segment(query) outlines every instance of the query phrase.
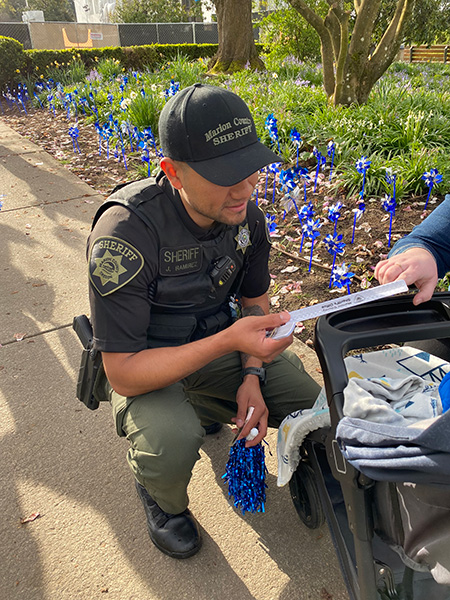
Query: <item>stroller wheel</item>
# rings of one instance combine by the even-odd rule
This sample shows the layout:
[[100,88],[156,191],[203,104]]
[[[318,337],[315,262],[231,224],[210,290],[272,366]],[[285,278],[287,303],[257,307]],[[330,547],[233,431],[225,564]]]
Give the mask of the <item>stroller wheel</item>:
[[293,475],[289,483],[290,491],[293,502],[299,517],[306,526],[311,529],[317,529],[324,523],[325,517],[321,502],[313,469],[305,460],[301,460],[297,469]]

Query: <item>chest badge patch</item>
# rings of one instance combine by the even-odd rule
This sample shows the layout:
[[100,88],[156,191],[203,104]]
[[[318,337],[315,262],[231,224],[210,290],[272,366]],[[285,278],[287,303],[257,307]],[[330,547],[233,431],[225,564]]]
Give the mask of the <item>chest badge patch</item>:
[[121,288],[132,280],[141,270],[144,264],[144,260],[140,252],[129,243],[116,237],[107,237],[99,237],[94,243],[91,249],[89,264],[89,277],[92,284],[101,296],[106,296]]
[[243,226],[239,226],[238,234],[234,238],[237,243],[236,250],[241,250],[244,255],[248,247],[252,245],[250,237],[250,232],[248,228],[248,223]]

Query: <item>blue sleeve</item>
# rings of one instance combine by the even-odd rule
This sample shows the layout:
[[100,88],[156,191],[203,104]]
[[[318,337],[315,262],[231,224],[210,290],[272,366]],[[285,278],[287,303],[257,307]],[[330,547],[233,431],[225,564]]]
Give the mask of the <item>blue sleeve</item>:
[[450,195],[447,195],[445,200],[419,225],[414,228],[411,233],[401,239],[397,242],[389,253],[389,257],[402,253],[414,247],[420,247],[429,251],[434,257],[436,261],[439,277],[443,277],[450,269]]

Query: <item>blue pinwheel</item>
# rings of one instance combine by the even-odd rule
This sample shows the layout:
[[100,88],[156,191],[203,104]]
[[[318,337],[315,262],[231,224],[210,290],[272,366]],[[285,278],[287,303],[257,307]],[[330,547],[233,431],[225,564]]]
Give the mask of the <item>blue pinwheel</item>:
[[153,132],[150,126],[147,127],[143,129],[143,136],[146,141],[151,143],[155,152],[156,156],[159,156],[160,154],[159,150],[158,150]]
[[[333,260],[331,270],[333,272],[337,255],[341,255],[344,253],[344,249],[346,245],[342,240],[343,236],[341,235],[333,235],[329,234],[324,238],[323,242],[328,252],[333,256]],[[331,288],[332,282],[332,276],[330,276],[329,288]]]
[[[300,220],[300,216],[297,203],[296,202],[295,197],[298,197],[299,191],[296,181],[297,175],[293,169],[281,170],[280,176],[281,190],[282,192],[286,190],[286,196],[283,198],[282,203],[284,206],[283,220],[284,220],[287,210],[288,212],[293,205]],[[287,200],[283,199],[287,197]]]
[[280,171],[280,169],[278,165],[280,165],[280,163],[273,163],[269,165],[268,166],[268,172],[273,173],[273,184],[272,199],[272,203],[276,202],[275,201],[276,185],[277,175]]
[[73,101],[73,97],[71,93],[66,93],[63,97],[63,105],[67,113],[67,117],[68,121],[70,119],[70,115],[71,105]]
[[268,213],[265,216],[267,225],[269,232],[269,233],[273,233],[276,231],[277,227],[276,218],[275,216]]
[[77,150],[81,155],[81,152],[78,144],[79,130],[77,127],[70,127],[69,130],[69,136],[71,137],[73,145],[73,149],[76,154]]
[[143,152],[141,155],[141,159],[142,161],[147,163],[147,176],[150,177],[151,173],[151,163],[148,145],[145,139],[140,142],[140,147],[142,147]]
[[51,93],[47,95],[47,100],[49,107],[49,111],[51,111],[54,113],[52,114],[56,114],[55,107],[55,100],[54,95],[55,94]]
[[278,149],[280,151],[279,137],[277,124],[277,120],[272,112],[267,117],[265,121],[265,127],[268,131],[270,137],[272,141],[277,143]]
[[[121,154],[124,164],[125,169],[127,170],[127,163],[126,159],[125,148],[122,132],[122,124],[119,125],[119,121],[117,119],[113,119],[112,115],[110,115],[109,121],[118,137],[120,141]],[[116,143],[116,149],[115,154],[117,153],[117,149],[118,145]],[[120,161],[120,157],[115,156]]]
[[389,229],[388,242],[388,248],[391,244],[391,237],[393,217],[395,216],[396,203],[394,198],[386,194],[382,202],[382,206],[385,211],[390,215]]
[[164,96],[166,100],[175,95],[180,89],[180,83],[176,82],[172,79],[168,88],[164,90]]
[[342,202],[339,201],[329,207],[327,216],[328,220],[334,223],[334,228],[333,235],[337,234],[336,233],[337,223],[341,215],[341,210],[343,206]]
[[317,160],[317,164],[316,169],[314,184],[313,193],[317,192],[316,191],[318,176],[320,170],[322,166],[326,164],[326,159],[316,147],[313,148],[313,153]]
[[330,158],[331,159],[330,164],[330,168],[329,181],[331,181],[334,162],[336,144],[331,140],[328,144],[327,147],[327,154]]
[[359,173],[363,175],[362,189],[359,195],[361,199],[362,200],[363,200],[364,194],[366,175],[367,171],[370,166],[371,162],[367,157],[363,156],[361,158],[357,160],[355,165],[356,169]]
[[314,208],[312,202],[307,203],[309,204],[302,205],[304,206],[300,209],[300,213],[299,217],[302,222],[313,217],[315,213]]
[[340,266],[334,268],[332,272],[331,279],[331,283],[333,287],[341,288],[346,287],[349,295],[350,293],[350,286],[351,280],[355,274],[350,271],[350,266],[349,268],[344,261]]
[[[298,216],[301,223],[305,223],[308,220],[313,218],[315,214],[314,206],[313,206],[312,202],[307,203],[309,204],[304,204],[298,213]],[[302,235],[300,248],[300,252],[302,251],[305,235]]]
[[[43,105],[38,94],[35,92],[33,92],[33,95],[37,100],[41,108],[43,108]],[[0,107],[3,113],[3,107],[2,109],[1,104],[0,102]]]
[[430,197],[432,189],[434,185],[438,184],[442,181],[443,177],[438,171],[437,169],[433,168],[429,171],[424,173],[421,178],[424,180],[429,189],[428,192],[427,199],[425,205],[424,210],[426,210]]
[[136,149],[138,149],[140,140],[141,140],[141,135],[139,130],[136,126],[132,128],[131,135],[136,144]]
[[85,96],[79,98],[79,104],[81,107],[83,111],[83,114],[86,114],[86,110],[85,107],[87,107],[88,106],[88,102]]
[[392,168],[388,167],[386,170],[385,178],[388,185],[393,187],[392,188],[392,198],[395,203],[396,200],[396,186],[397,174],[394,173]]
[[103,130],[101,126],[99,124],[97,120],[94,125],[99,137],[99,156],[101,156],[101,150],[102,152],[101,145],[101,141],[103,137]]
[[298,168],[299,162],[299,150],[301,146],[302,142],[301,136],[298,132],[295,127],[290,131],[290,138],[292,142],[293,142],[296,148],[296,165]]
[[306,168],[302,168],[300,172],[300,178],[302,182],[303,180],[304,194],[304,201],[306,204],[307,196],[307,185],[311,182],[311,178]]
[[281,186],[281,192],[287,191],[288,196],[297,186],[295,180],[295,173],[291,168],[286,170],[281,170],[279,179]]
[[17,98],[25,114],[28,114],[26,108],[25,104],[26,106],[27,96],[26,89],[22,84],[18,84]]
[[121,130],[123,135],[128,135],[129,142],[131,151],[133,153],[134,149],[132,138],[131,127],[130,123],[126,120],[125,120],[120,123]]
[[309,266],[309,272],[311,271],[313,252],[315,239],[320,235],[320,229],[322,225],[319,219],[314,220],[312,219],[307,219],[305,223],[302,226],[302,233],[303,231],[302,240],[302,246],[304,237],[310,238],[311,242],[311,248]]
[[364,213],[365,209],[365,204],[362,200],[358,200],[357,204],[357,208],[353,209],[354,215],[353,227],[352,232],[352,237],[351,242],[353,245],[354,241],[356,226],[356,222],[361,218]]
[[113,134],[113,130],[110,125],[109,123],[105,123],[102,128],[102,138],[106,140],[107,148],[107,157],[109,160],[109,141]]

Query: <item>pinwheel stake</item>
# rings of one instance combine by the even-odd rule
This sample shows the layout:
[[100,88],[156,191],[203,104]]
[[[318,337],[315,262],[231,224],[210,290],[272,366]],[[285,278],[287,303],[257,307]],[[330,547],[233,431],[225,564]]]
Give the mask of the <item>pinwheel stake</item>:
[[70,127],[69,130],[69,136],[70,136],[72,140],[74,153],[78,151],[81,155],[81,152],[79,147],[77,138],[79,137],[79,131],[77,127]]
[[278,151],[280,151],[279,137],[277,124],[277,120],[271,112],[267,117],[265,121],[265,127],[269,133],[269,135],[272,141],[277,143]]
[[299,133],[298,132],[295,127],[290,131],[290,138],[294,144],[296,148],[296,165],[298,169],[299,163],[299,150],[302,143],[302,140]]
[[302,226],[302,230],[303,234],[302,239],[302,246],[304,237],[308,237],[311,241],[311,248],[309,266],[309,272],[311,271],[314,243],[315,239],[320,235],[319,229],[321,228],[322,224],[317,218],[314,222],[312,219],[307,219],[306,222]]
[[433,168],[429,172],[425,172],[422,176],[422,178],[425,182],[429,189],[428,192],[427,199],[425,205],[424,210],[426,210],[430,198],[431,192],[435,184],[439,184],[443,178],[441,174],[439,173],[437,169]]
[[313,153],[317,160],[317,163],[315,176],[313,193],[317,192],[316,191],[318,176],[321,167],[326,163],[326,159],[316,147],[314,147],[313,152]]
[[331,273],[329,284],[330,289],[332,285],[333,272],[335,265],[337,255],[342,255],[344,252],[344,248],[346,244],[342,242],[343,235],[333,236],[329,234],[324,238],[323,242],[326,247],[327,251],[333,256],[333,260],[331,269],[332,275]]
[[336,235],[337,223],[341,215],[341,210],[343,206],[342,202],[338,201],[338,202],[329,207],[327,216],[328,220],[334,223],[334,227],[333,236]]
[[336,146],[334,142],[330,141],[327,146],[327,154],[331,159],[330,167],[329,182],[330,180],[331,182],[334,163],[335,151]]

